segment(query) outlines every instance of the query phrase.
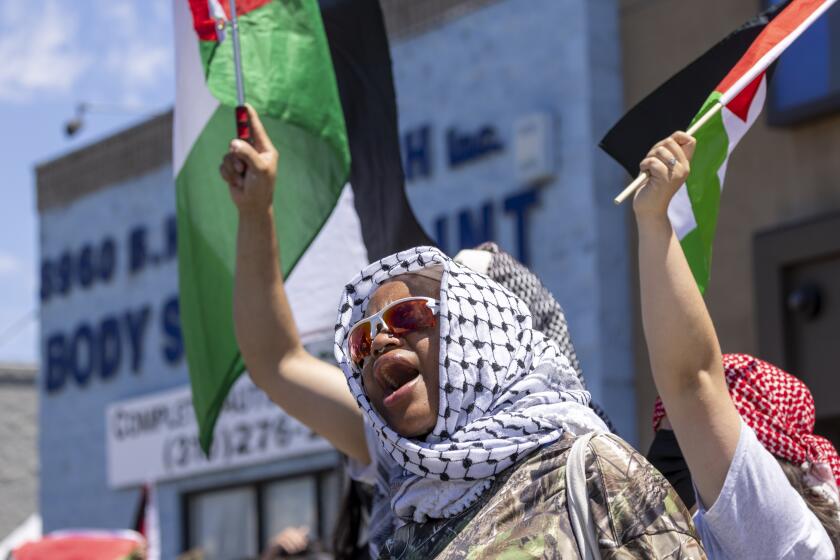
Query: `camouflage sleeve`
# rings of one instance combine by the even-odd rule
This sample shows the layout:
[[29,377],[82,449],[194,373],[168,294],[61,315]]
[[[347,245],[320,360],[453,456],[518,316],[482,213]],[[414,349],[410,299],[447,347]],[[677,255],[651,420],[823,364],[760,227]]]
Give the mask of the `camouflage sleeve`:
[[628,444],[616,436],[610,435],[594,439],[587,457],[587,470],[589,494],[603,559],[651,559],[698,560],[706,557],[690,515],[675,491],[663,476],[640,454]]
[[[559,441],[530,456],[516,467],[504,473],[478,502],[456,517],[419,524],[409,523],[399,528],[380,555],[380,559],[415,560],[468,560],[490,558],[549,558],[578,559],[579,555],[566,504],[565,470],[567,460],[574,438],[567,435]],[[602,559],[639,559],[700,560],[706,558],[688,512],[671,486],[640,454],[617,436],[606,435],[592,440],[586,458],[587,487]]]

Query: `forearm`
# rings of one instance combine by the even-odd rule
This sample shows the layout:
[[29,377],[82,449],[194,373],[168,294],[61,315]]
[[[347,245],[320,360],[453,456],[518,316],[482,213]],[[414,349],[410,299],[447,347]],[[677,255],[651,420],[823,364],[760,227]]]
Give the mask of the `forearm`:
[[720,347],[712,322],[679,243],[667,217],[655,220],[639,219],[639,265],[643,327],[648,348],[654,381],[661,397],[703,503],[708,507],[716,501],[724,483],[737,446],[740,430],[740,419],[729,395],[724,376]]
[[220,168],[220,173],[228,185],[231,197],[239,212],[233,302],[234,332],[251,379],[281,408],[317,433],[328,439],[336,448],[365,463],[370,461],[361,413],[347,386],[343,373],[336,367],[313,357],[303,348],[284,288],[272,206],[276,175],[278,154],[253,108],[248,106],[254,140],[254,146],[240,140],[233,140]]
[[273,211],[240,216],[237,240],[236,268],[234,288],[234,316],[236,337],[245,362],[252,376],[258,384],[262,376],[278,374],[278,365],[293,353],[302,349],[301,343],[284,288],[279,263],[279,251],[275,233]]
[[707,381],[706,376],[714,375],[722,378],[722,359],[718,340],[710,317],[679,243],[666,216],[660,218],[647,218],[638,220],[640,282],[643,326],[656,383],[661,393],[693,393],[701,382]]
[[302,346],[284,288],[280,270],[273,216],[270,211],[260,215],[241,216],[238,230],[236,272],[234,290],[234,315],[237,340],[251,378],[271,399],[288,413],[328,440],[338,449],[364,463],[370,462],[364,435],[361,415],[340,370],[311,356]]

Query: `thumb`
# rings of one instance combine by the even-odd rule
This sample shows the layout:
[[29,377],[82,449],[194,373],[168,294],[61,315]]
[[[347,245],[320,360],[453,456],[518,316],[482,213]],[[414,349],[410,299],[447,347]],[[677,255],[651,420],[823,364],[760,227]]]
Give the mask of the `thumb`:
[[238,139],[233,139],[230,144],[229,151],[245,163],[247,167],[253,170],[257,170],[262,169],[264,163],[255,148],[246,142]]
[[267,133],[256,110],[250,104],[246,104],[251,123],[252,132],[254,139],[254,146],[258,152],[262,153],[275,150],[270,138]]

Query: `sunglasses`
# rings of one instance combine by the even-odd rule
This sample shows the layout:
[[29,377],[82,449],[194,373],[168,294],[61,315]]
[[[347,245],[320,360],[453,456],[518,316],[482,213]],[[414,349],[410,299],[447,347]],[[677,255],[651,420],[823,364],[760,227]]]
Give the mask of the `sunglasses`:
[[431,298],[421,297],[410,297],[394,301],[375,314],[358,322],[351,328],[348,338],[348,344],[350,356],[353,362],[360,367],[366,357],[371,354],[372,341],[378,331],[377,327],[380,326],[395,335],[401,336],[424,328],[433,327],[436,323],[435,315],[438,311],[438,301]]

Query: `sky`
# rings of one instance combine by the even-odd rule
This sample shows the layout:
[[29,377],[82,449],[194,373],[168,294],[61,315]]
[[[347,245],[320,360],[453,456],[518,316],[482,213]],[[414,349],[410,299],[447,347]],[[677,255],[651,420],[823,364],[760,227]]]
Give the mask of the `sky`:
[[[0,167],[3,171],[0,210],[0,363],[37,363],[39,359],[37,298],[39,262],[38,235],[34,166],[82,147],[170,108],[174,101],[174,60],[171,0],[0,0]],[[73,117],[80,102],[92,106],[79,132],[70,139],[64,133],[64,124]]]

